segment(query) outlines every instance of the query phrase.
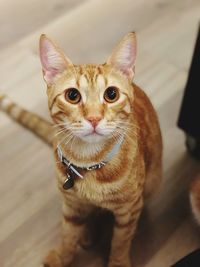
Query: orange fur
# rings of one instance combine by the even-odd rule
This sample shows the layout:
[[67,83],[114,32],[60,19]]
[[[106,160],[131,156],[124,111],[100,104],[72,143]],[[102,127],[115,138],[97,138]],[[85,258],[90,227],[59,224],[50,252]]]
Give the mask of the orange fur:
[[[162,143],[159,125],[155,110],[147,96],[136,84],[131,82],[134,75],[136,50],[136,41],[134,33],[128,33],[116,48],[105,64],[95,65],[96,64],[74,65],[53,42],[42,34],[40,41],[40,53],[44,76],[47,86],[48,103],[50,114],[56,126],[57,134],[53,139],[53,143],[56,166],[58,186],[63,200],[63,233],[61,246],[56,250],[50,251],[44,261],[44,267],[63,267],[69,266],[75,257],[77,245],[84,240],[85,233],[88,233],[88,219],[98,210],[111,212],[114,217],[114,221],[108,267],[132,267],[129,255],[131,243],[135,233],[144,202],[153,192],[161,180],[162,158]],[[83,179],[75,178],[75,185],[69,190],[65,191],[62,186],[66,178],[66,169],[59,161],[56,150],[59,143],[65,156],[74,164],[78,166],[89,166],[101,162],[121,136],[123,136],[123,142],[117,154],[104,166],[100,169],[91,171],[82,171]],[[89,139],[83,136],[86,127],[90,118],[100,121],[103,136],[89,134]],[[72,104],[67,101],[65,96],[67,88],[77,88],[82,97],[80,103]],[[104,98],[105,90],[112,86],[118,88],[120,97],[113,103],[107,103]],[[0,99],[0,105],[3,100]]]
[[8,97],[0,94],[0,109],[6,113],[15,121],[19,123],[30,130],[30,131],[34,133],[50,145],[52,146],[54,133],[52,127],[52,123],[49,122],[42,118],[36,114],[26,110],[15,103]]
[[[52,49],[52,42],[43,35],[41,42],[41,53],[43,53],[42,42],[50,42],[51,52],[56,57],[52,63],[56,68],[56,73],[49,73],[49,61],[42,62],[44,73],[48,88],[47,92],[48,96],[50,113],[60,132],[54,140],[54,148],[56,161],[58,161],[56,149],[59,143],[63,152],[71,162],[78,166],[86,166],[98,163],[104,159],[106,155],[112,148],[119,136],[108,135],[107,138],[89,143],[81,137],[74,136],[71,131],[75,133],[77,129],[83,129],[84,121],[92,116],[106,120],[106,127],[117,120],[121,122],[115,124],[120,127],[120,135],[124,135],[124,140],[117,155],[102,168],[91,172],[83,171],[84,180],[76,178],[74,187],[67,191],[63,190],[63,183],[66,178],[66,171],[61,162],[57,164],[57,170],[58,186],[63,197],[63,243],[56,255],[55,262],[52,258],[52,251],[47,257],[45,263],[52,267],[68,266],[72,261],[75,255],[77,245],[84,234],[88,217],[97,207],[112,212],[115,218],[108,267],[131,267],[129,255],[130,246],[144,202],[145,197],[151,195],[159,183],[161,174],[162,141],[157,116],[148,98],[140,88],[131,82],[134,72],[134,64],[135,50],[131,48],[135,43],[135,35],[131,33],[125,37],[106,63],[102,65],[73,65],[67,58],[67,68],[63,71],[66,61],[62,61],[63,54],[57,59],[57,45]],[[114,86],[120,89],[120,99],[112,104],[105,103],[103,99],[103,92],[110,86]],[[77,88],[82,97],[81,102],[75,105],[66,102],[65,93],[67,88]],[[128,53],[131,58],[130,62],[126,62],[122,55]],[[60,124],[64,122],[74,128],[70,129]],[[68,135],[66,143],[62,140]],[[59,254],[60,263],[56,263]],[[60,65],[63,70],[59,72]]]

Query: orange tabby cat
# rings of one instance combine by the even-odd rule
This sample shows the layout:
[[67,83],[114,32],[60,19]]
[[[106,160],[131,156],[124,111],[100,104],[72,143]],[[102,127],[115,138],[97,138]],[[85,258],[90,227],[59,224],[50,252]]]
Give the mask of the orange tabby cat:
[[[134,75],[136,52],[136,38],[134,33],[129,33],[122,40],[113,52],[105,64],[98,64],[74,65],[52,41],[43,34],[40,40],[40,55],[44,78],[47,85],[48,102],[50,114],[58,131],[53,140],[55,159],[57,163],[57,175],[58,185],[63,201],[63,233],[61,246],[55,250],[49,252],[44,261],[44,267],[60,267],[69,266],[75,256],[77,247],[85,232],[89,215],[99,208],[103,210],[112,212],[114,216],[114,225],[109,258],[107,267],[131,267],[130,252],[131,242],[136,231],[137,225],[145,200],[157,187],[161,178],[162,141],[157,117],[150,101],[143,91],[136,85],[132,83]],[[48,135],[48,143],[53,139],[49,124],[46,124],[37,117],[19,108],[3,96],[0,101],[3,109],[25,125],[34,130],[36,124],[37,126],[36,132],[45,139]],[[30,123],[35,117],[35,123]]]

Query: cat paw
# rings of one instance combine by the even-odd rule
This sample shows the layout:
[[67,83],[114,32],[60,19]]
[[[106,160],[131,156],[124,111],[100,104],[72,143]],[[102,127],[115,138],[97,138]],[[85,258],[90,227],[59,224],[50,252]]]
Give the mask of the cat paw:
[[43,263],[43,267],[65,267],[62,262],[61,258],[56,250],[51,250],[47,255],[44,260]]

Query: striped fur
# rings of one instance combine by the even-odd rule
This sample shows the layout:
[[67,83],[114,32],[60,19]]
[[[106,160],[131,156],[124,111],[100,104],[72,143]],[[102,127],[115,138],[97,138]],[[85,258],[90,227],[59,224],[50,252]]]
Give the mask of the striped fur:
[[0,95],[0,110],[4,111],[6,113],[15,121],[19,123],[30,130],[30,131],[34,133],[50,145],[52,145],[53,139],[53,133],[52,124],[49,122],[45,120],[36,114],[30,112],[24,109],[17,104],[13,102],[10,98],[4,95]]
[[[50,251],[44,260],[44,267],[66,267],[70,265],[76,254],[78,243],[84,243],[84,237],[89,240],[88,229],[91,229],[89,222],[93,214],[100,214],[93,220],[98,226],[98,233],[106,232],[107,225],[101,219],[101,213],[107,213],[112,214],[113,232],[110,247],[110,253],[107,267],[131,267],[130,252],[131,242],[135,234],[139,218],[145,201],[153,193],[160,183],[162,166],[162,140],[157,115],[150,101],[146,95],[132,80],[134,74],[136,47],[135,33],[129,33],[114,51],[105,64],[74,65],[52,41],[43,34],[40,40],[40,54],[44,77],[47,84],[48,103],[50,114],[55,124],[57,134],[53,139],[53,145],[55,158],[58,185],[63,201],[63,213],[62,226],[63,230],[62,243],[58,249]],[[83,172],[84,179],[75,179],[75,185],[69,190],[65,191],[62,186],[66,178],[66,170],[58,158],[56,151],[58,143],[62,148],[63,152],[71,162],[78,166],[89,166],[101,162],[117,141],[119,137],[123,135],[124,139],[118,153],[101,169]],[[50,125],[32,114],[20,108],[5,97],[0,97],[1,108],[15,119],[33,131],[50,143],[53,136],[47,137],[50,130]],[[66,92],[67,88],[77,88],[81,96],[81,103],[74,105],[66,100]],[[119,89],[119,98],[112,104],[105,102],[104,95],[106,88],[113,86]],[[87,139],[85,133],[91,126],[89,122],[90,117],[99,119],[98,125],[101,135],[92,135]],[[35,120],[39,122],[35,125]]]

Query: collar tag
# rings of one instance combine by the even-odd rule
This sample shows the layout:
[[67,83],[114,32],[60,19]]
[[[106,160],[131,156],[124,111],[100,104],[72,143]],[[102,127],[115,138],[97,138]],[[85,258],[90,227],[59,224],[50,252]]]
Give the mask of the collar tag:
[[121,137],[118,143],[114,145],[114,146],[110,152],[109,152],[104,160],[97,164],[87,167],[80,167],[76,166],[66,159],[63,155],[60,145],[57,146],[57,153],[60,160],[67,168],[69,171],[69,173],[67,173],[67,177],[65,181],[64,180],[63,188],[66,190],[71,188],[74,184],[74,175],[78,176],[79,178],[84,179],[84,178],[81,174],[77,169],[88,170],[86,171],[91,171],[99,169],[104,166],[105,166],[107,162],[111,160],[118,152],[124,139],[124,137]]
[[74,183],[74,179],[68,174],[67,173],[67,177],[65,181],[64,182],[63,187],[66,191],[67,190],[73,187]]

